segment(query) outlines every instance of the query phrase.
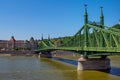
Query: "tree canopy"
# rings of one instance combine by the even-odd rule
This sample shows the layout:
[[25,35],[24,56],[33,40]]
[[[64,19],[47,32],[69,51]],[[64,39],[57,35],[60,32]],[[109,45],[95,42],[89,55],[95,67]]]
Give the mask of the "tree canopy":
[[120,24],[115,24],[117,25],[111,26],[114,28],[120,29]]

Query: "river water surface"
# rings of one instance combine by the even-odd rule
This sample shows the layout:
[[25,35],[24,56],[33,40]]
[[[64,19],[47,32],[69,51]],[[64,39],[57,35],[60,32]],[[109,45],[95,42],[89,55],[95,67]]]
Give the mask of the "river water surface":
[[62,62],[50,59],[41,58],[31,57],[18,56],[2,57],[1,55],[0,60],[0,80],[120,80],[120,56],[116,58],[112,57],[111,60],[112,69],[111,69],[110,73],[107,73],[99,71],[92,71],[94,70],[86,71],[80,71],[78,72],[75,67],[70,64],[62,63]]

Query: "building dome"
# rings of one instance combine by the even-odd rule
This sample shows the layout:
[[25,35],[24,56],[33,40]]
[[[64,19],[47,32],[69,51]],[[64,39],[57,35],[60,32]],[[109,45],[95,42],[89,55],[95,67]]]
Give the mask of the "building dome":
[[14,36],[11,36],[11,39],[8,41],[12,42],[15,42]]

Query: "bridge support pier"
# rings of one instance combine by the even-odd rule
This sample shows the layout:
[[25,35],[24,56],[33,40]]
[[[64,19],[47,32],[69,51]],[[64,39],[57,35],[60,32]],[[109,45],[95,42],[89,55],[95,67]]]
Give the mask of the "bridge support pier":
[[111,66],[110,68],[110,59],[105,57],[97,58],[85,58],[82,56],[78,59],[78,63],[77,70],[110,70]]
[[44,52],[40,52],[38,56],[40,58],[52,58],[52,54],[48,51]]

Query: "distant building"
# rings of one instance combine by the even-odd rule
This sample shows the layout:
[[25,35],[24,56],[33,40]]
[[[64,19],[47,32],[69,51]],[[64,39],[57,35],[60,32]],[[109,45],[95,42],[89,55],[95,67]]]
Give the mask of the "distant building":
[[0,40],[0,50],[15,50],[13,49],[24,50],[22,49],[27,50],[33,50],[37,49],[37,40],[34,40],[34,38],[32,36],[29,41],[27,40],[15,40],[14,36],[12,36],[10,40]]

